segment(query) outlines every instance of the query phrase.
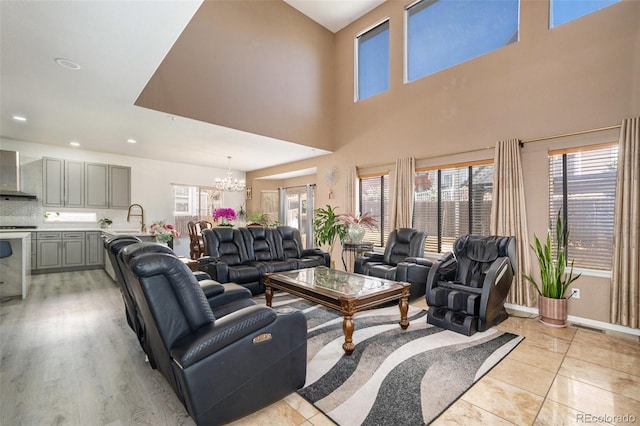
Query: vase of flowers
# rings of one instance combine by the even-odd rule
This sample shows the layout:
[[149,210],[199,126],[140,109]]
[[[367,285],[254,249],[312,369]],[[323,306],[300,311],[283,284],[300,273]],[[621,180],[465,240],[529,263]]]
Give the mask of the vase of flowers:
[[348,213],[339,215],[338,219],[348,227],[347,235],[348,235],[351,243],[355,244],[359,244],[361,243],[365,233],[365,227],[374,230],[378,228],[376,220],[369,211],[363,214],[357,213]]
[[218,208],[214,210],[213,219],[219,226],[225,226],[232,227],[231,221],[235,221],[237,218],[237,214],[233,208]]
[[163,221],[159,221],[151,224],[149,231],[150,234],[155,237],[157,242],[168,244],[170,248],[173,248],[173,239],[181,237],[179,233],[172,224],[166,223]]

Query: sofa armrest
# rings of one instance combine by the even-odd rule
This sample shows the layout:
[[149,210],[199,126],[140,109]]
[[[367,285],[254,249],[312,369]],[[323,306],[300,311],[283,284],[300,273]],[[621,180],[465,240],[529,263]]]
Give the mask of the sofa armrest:
[[354,273],[362,274],[364,269],[363,268],[363,264],[371,262],[383,262],[385,256],[382,254],[371,252],[366,252],[362,257],[354,258]]
[[224,283],[229,282],[229,274],[228,263],[221,261],[209,256],[205,256],[198,259],[198,270],[208,273],[212,279],[220,283]]
[[203,271],[197,271],[193,272],[193,274],[198,281],[210,280],[211,278],[209,274]]
[[302,258],[313,256],[320,256],[323,258],[325,266],[330,267],[331,260],[330,255],[329,253],[323,251],[322,249],[318,248],[314,248],[312,249],[303,249],[302,252]]
[[264,327],[273,322],[277,319],[277,313],[272,309],[263,305],[255,305],[237,311],[215,321],[213,325],[209,325],[178,341],[170,351],[171,356],[176,364],[184,369],[207,357],[223,348]]
[[199,281],[199,284],[204,293],[206,298],[209,299],[216,296],[220,295],[224,292],[224,288],[221,284],[216,281],[208,279],[208,280]]
[[443,255],[441,259],[433,263],[429,271],[426,284],[426,290],[427,296],[431,289],[438,281],[445,280],[449,278],[453,279],[457,266],[457,262],[452,252],[450,252]]
[[422,257],[408,257],[403,261],[406,263],[410,263],[428,267],[432,266],[434,262],[434,259],[430,259]]

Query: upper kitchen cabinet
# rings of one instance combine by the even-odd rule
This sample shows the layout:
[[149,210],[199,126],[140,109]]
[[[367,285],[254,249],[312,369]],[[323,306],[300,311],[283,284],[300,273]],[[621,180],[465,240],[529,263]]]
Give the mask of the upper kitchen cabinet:
[[131,167],[59,159],[44,157],[43,162],[43,206],[100,208],[127,209],[130,204],[131,196]]
[[93,163],[85,163],[85,207],[105,208],[109,208],[109,176],[109,167],[107,164]]
[[110,165],[109,168],[109,200],[110,204],[109,207],[115,209],[127,209],[131,203],[131,168],[122,166]]
[[44,157],[43,160],[43,206],[84,207],[84,162]]

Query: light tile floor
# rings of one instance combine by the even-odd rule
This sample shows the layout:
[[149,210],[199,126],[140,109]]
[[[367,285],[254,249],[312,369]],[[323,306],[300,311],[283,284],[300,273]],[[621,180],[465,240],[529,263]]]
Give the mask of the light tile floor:
[[[432,425],[521,425],[640,424],[640,342],[637,336],[619,334],[611,335],[572,326],[564,328],[551,328],[525,313],[513,312],[511,317],[498,326],[501,330],[525,336],[525,340],[499,364],[468,391],[435,421]],[[236,426],[265,425],[330,425],[335,424],[296,393],[287,398],[232,424]],[[423,299],[411,304],[426,308]]]

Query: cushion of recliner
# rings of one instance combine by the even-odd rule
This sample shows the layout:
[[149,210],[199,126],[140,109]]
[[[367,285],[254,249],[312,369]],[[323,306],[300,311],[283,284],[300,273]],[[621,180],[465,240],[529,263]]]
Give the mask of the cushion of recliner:
[[378,278],[386,279],[391,280],[395,280],[395,278],[397,267],[392,265],[389,265],[381,263],[374,263],[372,264],[365,264],[364,268],[366,272],[366,275],[372,276]]
[[237,265],[229,267],[229,281],[242,284],[252,282],[257,282],[259,279],[261,274],[259,269],[254,266],[248,265]]
[[304,257],[296,260],[297,265],[295,269],[300,269],[309,268],[317,266],[321,266],[325,265],[325,261],[323,256],[317,256],[313,255],[313,256]]

